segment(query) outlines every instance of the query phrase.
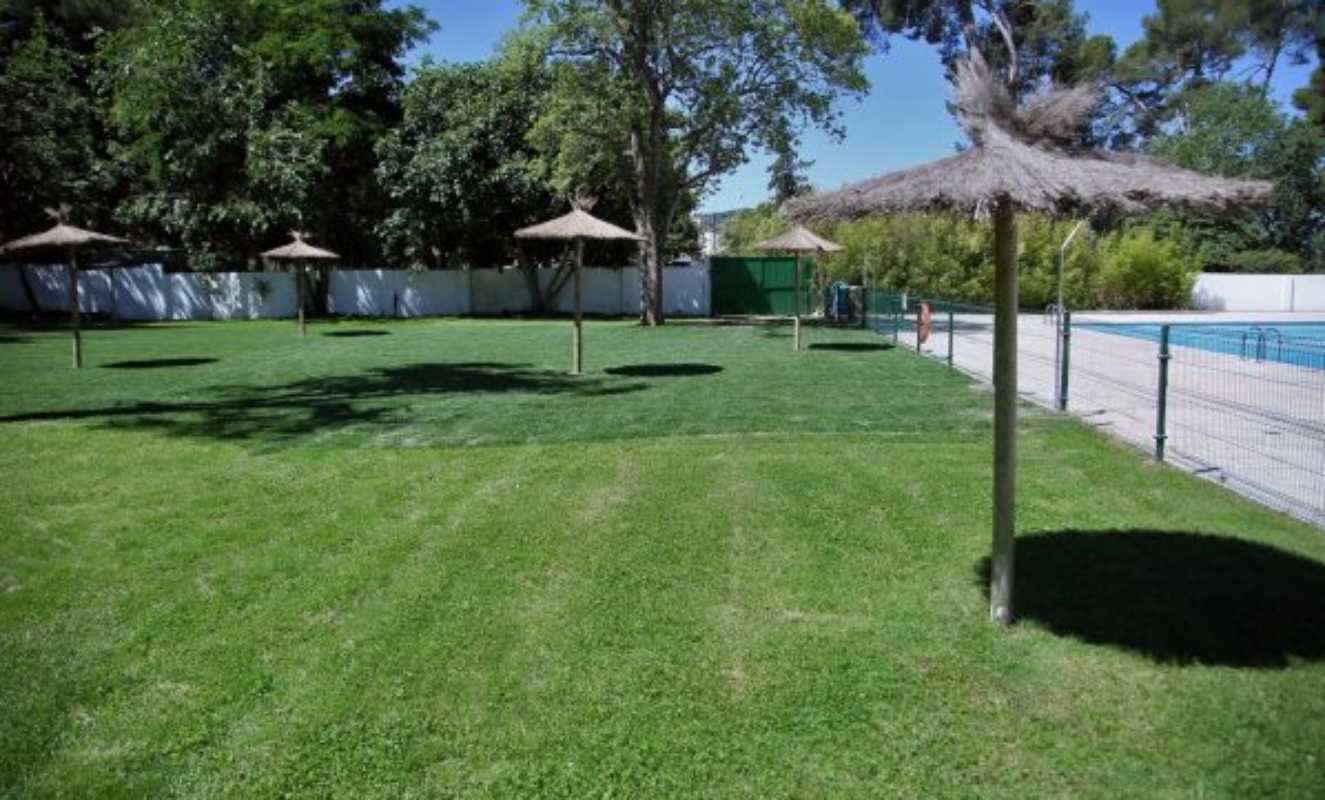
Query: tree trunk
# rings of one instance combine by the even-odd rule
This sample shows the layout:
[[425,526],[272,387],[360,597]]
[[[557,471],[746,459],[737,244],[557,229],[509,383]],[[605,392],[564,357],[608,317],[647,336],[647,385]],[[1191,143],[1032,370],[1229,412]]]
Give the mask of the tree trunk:
[[1006,624],[1012,620],[1015,535],[1016,438],[1017,412],[1017,318],[1018,310],[1017,233],[1013,206],[1006,198],[997,202],[994,214],[996,263],[995,283],[994,436],[994,518],[991,561],[990,608],[991,618],[996,622]]
[[646,239],[640,243],[640,321],[642,325],[655,326],[663,324],[661,250],[658,240],[656,208],[650,200],[645,200],[636,211],[635,218],[637,233]]
[[72,334],[72,359],[74,368],[81,368],[82,362],[81,333],[81,313],[78,290],[78,268],[76,251],[70,247],[68,256],[69,266],[69,294]]
[[636,130],[631,132],[631,152],[635,175],[633,209],[637,233],[645,239],[640,245],[641,311],[640,321],[642,325],[656,326],[664,323],[663,303],[662,240],[667,231],[667,219],[671,212],[663,213],[662,182],[662,161],[665,149],[666,135],[663,109],[659,107],[652,110],[647,131]]

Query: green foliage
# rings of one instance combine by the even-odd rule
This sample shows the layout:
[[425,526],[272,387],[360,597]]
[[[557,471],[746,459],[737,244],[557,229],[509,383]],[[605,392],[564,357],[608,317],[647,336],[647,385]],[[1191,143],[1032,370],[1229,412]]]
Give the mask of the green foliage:
[[[583,184],[585,172],[603,182],[624,176],[629,187],[636,230],[648,240],[643,250],[644,319],[655,322],[662,319],[660,266],[663,241],[686,197],[702,196],[716,180],[744,163],[750,149],[786,147],[806,124],[841,134],[834,102],[842,94],[858,94],[868,87],[860,65],[867,49],[853,20],[824,0],[676,0],[662,4],[645,0],[525,0],[528,21],[557,68],[556,100],[549,105],[541,131],[559,153],[559,173],[572,172],[574,182]],[[566,158],[565,153],[594,153],[596,158]]]
[[1176,103],[1172,128],[1152,138],[1148,144],[1148,153],[1158,160],[1206,174],[1240,178],[1269,178],[1274,147],[1287,129],[1286,122],[1275,104],[1253,87],[1240,83],[1216,82],[1188,92]]
[[[136,177],[129,196],[119,209],[123,220],[134,228],[187,247],[194,268],[232,267],[253,255],[265,236],[300,223],[303,209],[266,190],[279,187],[292,192],[294,201],[312,194],[311,176],[300,164],[322,169],[320,153],[307,151],[290,166],[268,163],[264,156],[280,158],[281,152],[300,149],[300,136],[268,111],[276,103],[269,73],[261,61],[232,44],[237,32],[225,14],[194,10],[181,3],[160,7],[150,22],[111,34],[101,52],[105,65],[103,89],[112,100],[109,115],[121,142],[114,151],[126,172]],[[287,118],[299,119],[292,108]]]
[[1322,259],[1313,239],[1325,224],[1325,170],[1320,162],[1325,153],[1325,137],[1318,129],[1301,120],[1290,120],[1255,87],[1222,81],[1187,91],[1176,105],[1175,118],[1166,131],[1150,139],[1149,154],[1163,161],[1207,174],[1271,180],[1276,184],[1273,203],[1258,216],[1216,217],[1168,212],[1154,219],[1178,221],[1205,270],[1238,270],[1233,257],[1236,253],[1273,249],[1296,254],[1299,263],[1313,265]]
[[1138,228],[1121,233],[1113,247],[1103,254],[1100,277],[1100,295],[1105,307],[1128,309],[1169,309],[1185,307],[1189,303],[1197,271],[1189,257],[1184,253],[1176,239],[1158,239],[1152,229]]
[[385,11],[380,3],[304,2],[269,0],[238,5],[220,0],[143,0],[133,23],[106,36],[100,51],[102,92],[109,98],[109,117],[119,140],[116,154],[133,180],[120,210],[125,221],[152,237],[186,245],[196,266],[242,263],[292,225],[309,226],[350,262],[374,257],[378,249],[368,235],[385,211],[374,172],[373,143],[395,119],[403,70],[398,61],[407,46],[429,30],[417,9]]
[[1281,61],[1302,62],[1318,15],[1315,0],[1158,0],[1156,12],[1143,18],[1143,36],[1119,57],[1110,82],[1119,114],[1110,133],[1114,144],[1127,146],[1142,144],[1174,118],[1189,92],[1233,77],[1233,66],[1243,60],[1251,61],[1250,69],[1242,71],[1238,78],[1267,97],[1272,76]]
[[1303,272],[1303,264],[1301,258],[1295,253],[1272,249],[1241,251],[1232,253],[1227,260],[1230,271],[1244,273],[1291,274]]
[[[939,298],[984,303],[993,302],[992,228],[989,223],[943,215],[916,214],[869,217],[825,227],[819,232],[845,247],[843,252],[816,258],[816,282],[822,284],[838,280],[870,284]],[[1066,251],[1063,264],[1064,300],[1070,308],[1182,308],[1189,302],[1195,262],[1188,243],[1179,230],[1165,230],[1163,237],[1146,227],[1100,234],[1084,226]],[[1042,307],[1056,301],[1059,249],[1077,223],[1073,220],[1056,220],[1035,214],[1018,217],[1020,299],[1024,307]],[[723,232],[725,254],[754,255],[749,245],[784,231],[787,225],[769,205],[730,218]],[[1130,291],[1124,284],[1134,277],[1138,280]]]
[[403,120],[378,143],[378,178],[388,195],[391,210],[379,229],[390,257],[433,267],[459,262],[481,267],[510,263],[514,260],[510,232],[548,214],[556,200],[551,188],[542,180],[529,133],[546,100],[550,76],[538,63],[509,59],[477,64],[424,65],[403,94]]
[[1077,12],[1073,0],[997,0],[975,4],[967,0],[842,0],[841,5],[856,15],[869,34],[886,47],[887,37],[896,35],[937,45],[944,63],[948,68],[972,46],[977,47],[995,69],[1005,73],[1011,66],[1011,53],[995,19],[1007,25],[1016,49],[1018,73],[1013,93],[1026,97],[1048,79],[1065,84],[1094,80],[1105,74],[1113,64],[1116,46],[1108,36],[1087,37],[1085,15]]
[[97,143],[99,132],[94,105],[81,88],[79,69],[82,58],[69,49],[39,14],[33,20],[27,37],[18,43],[0,67],[0,228],[7,236],[29,231],[48,222],[42,210],[66,202],[75,206],[79,221],[91,225],[99,215],[108,181],[99,158]]

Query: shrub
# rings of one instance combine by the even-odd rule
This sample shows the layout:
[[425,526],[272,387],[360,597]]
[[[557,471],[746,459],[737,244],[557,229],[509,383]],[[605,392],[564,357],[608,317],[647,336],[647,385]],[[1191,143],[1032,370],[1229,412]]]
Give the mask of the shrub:
[[1189,304],[1196,273],[1193,263],[1176,239],[1157,239],[1153,230],[1140,228],[1121,233],[1111,242],[1104,255],[1101,274],[1099,299],[1105,307],[1133,309],[1163,309],[1184,307]]
[[1274,248],[1240,251],[1229,255],[1227,266],[1231,272],[1275,274],[1297,274],[1303,272],[1302,260],[1297,254]]

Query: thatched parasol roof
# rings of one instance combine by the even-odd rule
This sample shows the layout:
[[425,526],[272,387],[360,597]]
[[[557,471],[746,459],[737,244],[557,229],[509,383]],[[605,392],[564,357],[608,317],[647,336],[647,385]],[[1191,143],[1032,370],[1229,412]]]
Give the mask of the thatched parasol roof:
[[126,244],[129,240],[81,229],[61,222],[44,232],[21,238],[0,246],[0,252],[12,252],[29,249],[81,247],[92,244]]
[[581,239],[645,241],[643,237],[600,219],[577,207],[569,213],[558,218],[515,231],[515,237],[522,239],[570,240]]
[[842,246],[818,236],[808,229],[801,225],[796,225],[793,229],[771,239],[753,245],[752,249],[763,251],[784,252],[838,252],[842,250]]
[[298,231],[292,231],[291,235],[295,241],[289,244],[267,251],[261,255],[265,258],[279,260],[337,260],[341,257],[336,253],[307,244],[306,239],[311,238],[310,234]]
[[948,210],[982,215],[995,200],[1006,199],[1021,209],[1052,214],[1069,214],[1105,209],[1140,211],[1163,206],[1229,212],[1268,201],[1273,187],[1267,182],[1216,178],[1130,156],[1073,148],[1067,143],[1099,99],[1092,86],[1050,91],[1017,109],[1009,94],[976,51],[971,58],[958,63],[954,83],[956,114],[973,145],[960,154],[830,191],[788,201],[782,211],[793,220],[847,219],[875,213]]

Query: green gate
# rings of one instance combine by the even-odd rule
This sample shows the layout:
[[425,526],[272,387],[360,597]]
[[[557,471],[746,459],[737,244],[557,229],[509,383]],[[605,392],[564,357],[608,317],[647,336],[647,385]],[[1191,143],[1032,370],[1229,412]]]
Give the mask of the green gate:
[[[789,316],[795,314],[795,259],[790,257],[715,257],[710,260],[713,314],[718,315],[768,315]],[[807,257],[801,261],[802,313],[809,313],[811,292],[810,287],[813,264]]]

